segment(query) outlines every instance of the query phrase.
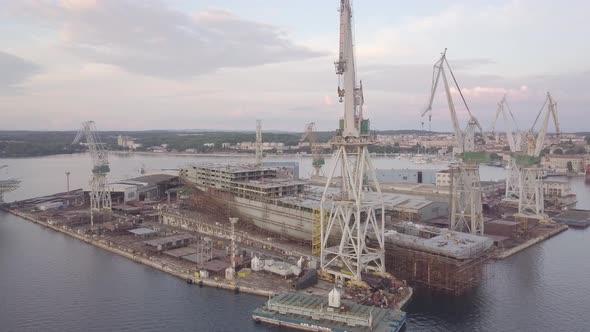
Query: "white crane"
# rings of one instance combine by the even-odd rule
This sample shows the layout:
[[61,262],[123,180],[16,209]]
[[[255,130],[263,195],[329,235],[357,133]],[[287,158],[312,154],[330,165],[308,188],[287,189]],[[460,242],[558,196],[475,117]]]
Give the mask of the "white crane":
[[[469,232],[473,234],[483,234],[484,230],[481,188],[478,163],[471,159],[466,159],[466,152],[475,152],[475,133],[478,129],[482,134],[485,143],[485,136],[478,120],[474,117],[469,108],[454,75],[446,58],[446,48],[440,58],[435,64],[433,69],[430,99],[422,117],[431,112],[434,99],[439,80],[442,77],[455,136],[455,144],[458,152],[463,154],[462,161],[457,168],[451,169],[451,210],[450,223],[453,230]],[[469,120],[465,131],[461,129],[455,108],[447,77],[446,68],[450,73],[456,88],[469,115]]]
[[[520,157],[517,161],[520,172],[519,209],[519,215],[527,218],[532,217],[541,220],[549,219],[544,212],[543,173],[539,158],[544,144],[550,117],[553,118],[554,123],[557,134],[561,133],[558,119],[556,103],[548,91],[545,101],[538,114],[531,128],[527,134],[527,147],[526,156]],[[543,121],[536,135],[535,134],[535,127],[543,112],[547,106],[546,112],[543,117]]]
[[[519,129],[518,130],[518,125],[511,110],[506,98],[505,94],[502,99],[498,104],[497,112],[496,112],[492,127],[492,133],[495,134],[496,124],[500,114],[502,115],[504,122],[505,130],[506,134],[506,138],[511,152],[517,152],[521,151],[521,139],[522,135]],[[514,125],[514,128],[511,126]]]
[[262,129],[261,120],[257,120],[256,123],[256,136],[255,149],[256,147],[255,153],[256,165],[257,167],[261,167],[263,163],[263,159],[262,140]]
[[[344,117],[340,121],[340,125],[333,143],[337,151],[322,195],[319,218],[321,239],[320,261],[322,274],[333,276],[338,283],[348,279],[362,281],[361,273],[368,270],[385,272],[384,225],[384,204],[376,174],[367,147],[374,142],[369,134],[369,121],[363,118],[362,106],[364,102],[362,84],[357,84],[356,80],[351,7],[350,0],[340,0],[340,47],[339,58],[335,65],[336,72],[339,77],[338,96],[344,104]],[[365,200],[365,191],[373,190],[374,200]],[[341,188],[338,193],[332,194],[329,187],[333,184]],[[333,180],[340,175],[339,183]],[[339,241],[332,240],[339,237]]]
[[322,167],[325,163],[324,158],[320,154],[320,148],[317,142],[315,123],[311,121],[311,123],[306,124],[305,130],[301,138],[300,137],[300,142],[308,141],[310,145],[310,149],[312,154],[312,166],[314,170],[313,175],[314,177],[318,177],[323,174]]
[[99,137],[95,126],[94,121],[87,121],[83,123],[72,144],[79,143],[84,136],[93,162],[92,174],[92,178],[90,182],[90,213],[91,229],[94,229],[94,213],[110,212],[112,204],[109,185],[107,179],[107,175],[110,171],[109,163],[107,153]]
[[[528,149],[527,154],[532,157],[539,157],[544,144],[549,122],[549,118],[552,117],[554,122],[555,129],[557,134],[560,135],[560,129],[557,111],[557,103],[553,99],[550,93],[548,92],[544,103],[537,116],[530,130],[528,131],[527,136]],[[536,135],[535,134],[535,127],[545,108],[547,106],[546,112],[544,116],[543,122]]]
[[[429,113],[429,129],[430,131],[432,115],[431,112],[435,96],[440,78],[442,77],[453,127],[458,153],[475,151],[475,132],[479,131],[482,135],[485,143],[485,136],[482,127],[477,119],[471,112],[464,97],[456,79],[446,58],[446,48],[440,58],[433,66],[431,92],[428,105],[421,115],[423,117]],[[455,86],[462,99],[464,105],[469,115],[469,120],[465,131],[461,129],[452,96],[447,76],[446,70],[447,68],[453,80]]]
[[[498,104],[498,108],[492,126],[492,133],[495,133],[496,125],[498,119],[501,113],[504,122],[506,137],[510,150],[513,154],[507,168],[508,172],[506,179],[505,201],[518,202],[520,194],[520,182],[521,170],[514,157],[514,154],[522,150],[522,145],[521,140],[522,134],[518,128],[516,121],[510,108],[505,94],[502,99]],[[514,132],[512,125],[517,129]]]

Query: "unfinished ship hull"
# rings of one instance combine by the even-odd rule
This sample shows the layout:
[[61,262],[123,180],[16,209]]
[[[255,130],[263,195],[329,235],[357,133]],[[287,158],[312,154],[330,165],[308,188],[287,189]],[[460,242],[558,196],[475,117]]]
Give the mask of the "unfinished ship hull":
[[195,186],[204,194],[222,204],[226,205],[228,209],[238,214],[240,218],[250,222],[255,226],[264,231],[279,236],[304,241],[311,241],[312,237],[312,231],[313,213],[292,207],[280,206],[275,202],[266,202],[235,196],[210,188]]

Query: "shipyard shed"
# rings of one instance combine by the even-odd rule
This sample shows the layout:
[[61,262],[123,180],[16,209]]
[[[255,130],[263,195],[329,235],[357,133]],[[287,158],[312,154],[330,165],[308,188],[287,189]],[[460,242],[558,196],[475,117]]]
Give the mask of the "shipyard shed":
[[393,207],[393,215],[405,221],[422,222],[426,222],[443,217],[447,217],[449,214],[449,206],[447,203],[437,202],[421,199],[411,199],[403,203]]
[[440,171],[435,169],[375,169],[377,178],[380,183],[400,183],[423,184],[436,184],[436,174]]
[[135,200],[143,201],[146,200],[158,200],[163,198],[167,190],[179,186],[178,176],[166,174],[152,174],[121,181],[117,182],[120,184],[135,185],[137,189],[137,196]]
[[148,228],[142,228],[144,227],[140,228],[139,228],[128,230],[128,232],[133,234],[138,237],[146,238],[151,237],[156,235],[157,233],[156,231]]
[[[148,175],[115,182],[109,184],[111,195],[111,199],[114,205],[120,205],[128,202],[141,201],[156,201],[166,197],[166,192],[170,189],[180,187],[179,177],[174,175],[164,174],[151,174],[153,175]],[[89,199],[90,188],[84,188],[84,198],[88,203]]]
[[177,248],[189,245],[194,237],[188,234],[180,234],[176,235],[155,239],[147,241],[144,241],[144,243],[149,250],[160,252],[165,250]]

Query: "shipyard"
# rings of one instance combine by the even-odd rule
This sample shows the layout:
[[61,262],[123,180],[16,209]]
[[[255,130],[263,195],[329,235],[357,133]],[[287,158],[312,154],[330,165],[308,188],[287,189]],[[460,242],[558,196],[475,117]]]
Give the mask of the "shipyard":
[[[302,132],[263,130],[263,119],[248,118],[248,133],[235,130],[220,132],[181,130],[143,132],[115,132],[99,130],[103,123],[85,120],[76,132],[59,132],[60,143],[51,143],[49,155],[71,154],[84,159],[85,173],[59,168],[66,186],[60,189],[34,191],[34,182],[5,175],[15,171],[16,159],[0,159],[0,210],[38,228],[64,235],[136,263],[176,277],[187,289],[216,288],[225,293],[256,295],[262,302],[247,314],[251,324],[264,327],[275,326],[307,331],[399,332],[411,328],[412,302],[417,294],[450,302],[476,294],[494,274],[488,270],[529,250],[541,249],[554,237],[583,230],[590,226],[590,210],[578,207],[581,178],[590,183],[590,135],[563,132],[556,101],[569,98],[559,89],[534,94],[537,110],[526,113],[527,125],[518,126],[522,95],[529,89],[523,85],[517,94],[494,90],[493,116],[485,117],[475,104],[480,90],[466,88],[459,83],[471,80],[459,50],[440,48],[428,66],[432,74],[421,78],[426,99],[415,115],[422,129],[393,134],[375,129],[364,99],[372,94],[371,80],[361,81],[365,67],[358,66],[352,0],[340,0],[333,22],[338,31],[336,59],[327,65],[337,75],[331,96],[324,96],[323,104],[338,111],[321,117],[330,118],[331,128],[320,131],[315,119],[299,117]],[[0,153],[19,158],[29,156],[10,147],[14,143],[26,148],[29,134],[16,132],[0,138]],[[432,131],[438,114],[450,119],[451,133]],[[206,14],[195,21],[238,20],[223,13]],[[22,195],[9,200],[23,186],[40,195]],[[121,166],[126,158],[142,165]],[[31,147],[31,157],[42,153]],[[528,279],[516,287],[527,288]],[[157,155],[158,162],[145,165]],[[243,114],[240,106],[233,114]]]

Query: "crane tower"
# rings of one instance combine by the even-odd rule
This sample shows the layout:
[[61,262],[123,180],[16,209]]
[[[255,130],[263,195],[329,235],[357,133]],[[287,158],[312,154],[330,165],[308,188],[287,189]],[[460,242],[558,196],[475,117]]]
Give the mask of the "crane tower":
[[[485,158],[485,153],[476,153],[475,132],[479,131],[486,140],[479,122],[470,111],[462,92],[446,58],[446,48],[440,59],[434,64],[432,78],[431,93],[428,105],[422,115],[424,116],[431,111],[438,83],[442,77],[453,127],[455,140],[455,152],[463,155],[458,167],[451,169],[451,218],[450,223],[453,230],[468,232],[474,234],[484,234],[484,225],[482,207],[482,193],[479,172],[479,162]],[[446,71],[448,69],[449,73],[469,115],[468,126],[463,130],[461,129],[450,89]]]
[[[548,127],[550,117],[553,118],[555,128],[557,133],[561,133],[557,113],[557,104],[548,91],[545,102],[539,112],[531,128],[527,134],[527,152],[525,156],[515,156],[520,169],[519,208],[518,215],[536,218],[540,220],[545,220],[548,218],[544,212],[543,177],[542,167],[540,165],[540,156],[544,143]],[[545,108],[547,105],[541,126],[535,135],[535,127]]]
[[256,123],[256,139],[255,146],[256,150],[255,151],[256,165],[257,167],[261,167],[263,162],[262,139],[262,133],[261,120],[257,120]]
[[[339,78],[338,94],[340,101],[344,103],[344,116],[340,121],[333,144],[337,151],[323,193],[320,206],[321,240],[321,254],[320,261],[322,271],[335,277],[337,283],[348,279],[360,281],[362,278],[361,273],[368,270],[385,271],[384,260],[384,204],[380,188],[367,147],[373,143],[369,133],[369,121],[363,117],[363,97],[362,82],[357,85],[353,39],[351,0],[340,0],[340,29],[339,58],[335,65],[336,72]],[[329,189],[339,174],[338,192],[332,193]],[[366,196],[370,190],[374,196],[372,200],[368,200]],[[368,238],[374,238],[373,242],[369,243]]]
[[93,120],[82,123],[81,128],[74,139],[73,144],[79,143],[83,136],[86,138],[86,142],[93,162],[92,174],[92,178],[90,182],[90,213],[91,229],[94,229],[94,214],[105,212],[110,213],[112,204],[109,186],[107,176],[110,171],[109,163],[107,153],[99,137]]
[[322,167],[325,163],[324,158],[320,154],[320,148],[317,143],[316,130],[315,124],[316,123],[312,122],[307,124],[304,132],[299,142],[303,142],[306,140],[309,142],[312,155],[312,166],[314,171],[313,173],[313,177],[318,177],[323,175]]
[[[504,122],[507,142],[511,152],[513,155],[520,152],[522,149],[522,145],[521,141],[522,135],[507,101],[505,94],[499,103],[492,127],[492,133],[495,133],[496,123],[500,114],[502,115]],[[505,201],[512,202],[518,202],[520,195],[520,188],[521,168],[516,162],[516,158],[511,158],[507,168],[508,172],[506,179]],[[516,129],[514,132],[511,124],[514,124]]]

